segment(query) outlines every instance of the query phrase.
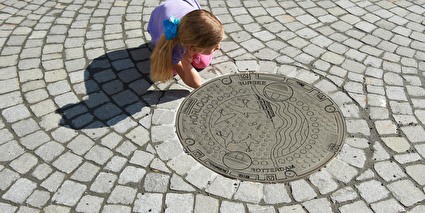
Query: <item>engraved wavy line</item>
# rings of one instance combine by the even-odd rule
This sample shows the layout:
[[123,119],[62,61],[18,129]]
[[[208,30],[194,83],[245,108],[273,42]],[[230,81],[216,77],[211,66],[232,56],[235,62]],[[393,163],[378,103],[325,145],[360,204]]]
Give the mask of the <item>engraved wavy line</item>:
[[294,127],[295,130],[298,130],[291,133],[295,136],[295,141],[289,149],[289,153],[293,152],[301,146],[308,134],[308,126],[306,129],[305,123],[306,125],[306,121],[302,113],[296,113],[297,108],[293,106],[291,107],[292,111],[297,119],[296,120]]
[[[299,147],[303,140],[307,136],[306,131],[304,127],[306,120],[298,113],[296,113],[296,108],[290,105],[286,106],[285,104],[285,109],[281,109],[277,111],[279,117],[283,119],[288,118],[290,124],[289,128],[285,128],[281,127],[277,133],[281,136],[276,138],[284,139],[285,140],[282,144],[282,139],[281,141],[274,151],[274,157],[284,156],[292,152]],[[286,140],[290,141],[288,144]]]

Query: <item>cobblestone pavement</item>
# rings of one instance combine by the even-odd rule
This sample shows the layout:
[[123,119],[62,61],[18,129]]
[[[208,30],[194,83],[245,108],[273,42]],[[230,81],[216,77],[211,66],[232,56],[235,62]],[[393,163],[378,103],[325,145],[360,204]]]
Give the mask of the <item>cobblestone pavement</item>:
[[333,98],[339,105],[345,116],[349,135],[340,154],[323,169],[307,178],[284,184],[263,184],[229,179],[206,169],[183,151],[175,133],[174,121],[178,105],[190,91],[180,80],[156,85],[149,81],[149,36],[145,29],[149,15],[158,2],[153,0],[55,0],[0,0],[0,212],[218,212],[425,212],[425,129],[425,20],[425,0],[381,0],[330,0],[290,1],[264,0],[259,1],[221,0],[200,1],[203,8],[213,11],[225,25],[226,37],[210,68],[201,73],[205,81],[224,74],[248,71],[257,71],[281,74],[311,83]]

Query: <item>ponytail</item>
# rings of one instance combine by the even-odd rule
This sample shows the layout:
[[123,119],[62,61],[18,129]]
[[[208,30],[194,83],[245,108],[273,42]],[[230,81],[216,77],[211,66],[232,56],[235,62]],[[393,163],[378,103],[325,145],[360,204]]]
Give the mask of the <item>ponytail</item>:
[[167,81],[173,77],[172,68],[172,53],[174,48],[178,42],[178,37],[171,40],[166,40],[165,35],[161,35],[160,39],[156,45],[150,58],[151,69],[150,76],[151,80],[155,82],[160,81]]

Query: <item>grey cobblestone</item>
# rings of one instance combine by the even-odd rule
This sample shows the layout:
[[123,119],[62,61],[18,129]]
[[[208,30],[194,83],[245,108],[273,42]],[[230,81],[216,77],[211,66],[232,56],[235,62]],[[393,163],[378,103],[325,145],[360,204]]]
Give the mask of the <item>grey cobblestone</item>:
[[91,184],[90,190],[99,193],[109,193],[114,185],[115,181],[117,180],[117,176],[114,174],[107,173],[103,172],[101,172],[96,178],[92,185]]
[[132,209],[136,212],[145,212],[160,213],[161,211],[163,195],[158,193],[142,193],[144,194],[139,193],[134,204],[134,209]]
[[292,191],[292,194],[295,200],[299,202],[301,202],[309,200],[310,200],[318,195],[317,194],[311,186],[304,180],[299,180],[290,183]]
[[63,184],[53,196],[51,199],[57,203],[62,204],[67,206],[71,206],[76,205],[79,199],[80,199],[84,192],[86,188],[86,186],[72,181],[66,180]]
[[20,178],[12,185],[7,192],[3,194],[2,198],[13,202],[22,204],[31,194],[36,188],[38,186],[32,181],[24,178]]
[[126,186],[117,185],[112,191],[107,201],[108,203],[119,204],[128,204],[126,205],[133,203],[135,197],[137,192],[136,190]]
[[76,211],[83,212],[99,212],[102,206],[103,198],[89,195],[86,195],[82,197],[76,208]]
[[21,174],[24,174],[31,170],[37,163],[38,162],[37,158],[33,155],[29,153],[25,153],[10,163],[10,165],[13,169]]
[[267,184],[265,185],[264,186],[264,195],[263,199],[266,204],[272,204],[285,203],[289,203],[291,202],[291,198],[290,198],[288,193],[284,184],[279,184],[271,185]]
[[422,161],[425,157],[424,130],[422,125],[425,121],[425,93],[422,80],[425,70],[424,1],[274,1],[218,1],[200,2],[203,8],[214,12],[224,24],[226,36],[209,69],[199,73],[204,81],[223,74],[247,71],[268,72],[299,79],[314,85],[332,97],[338,104],[345,118],[348,134],[341,152],[322,169],[299,181],[286,184],[261,184],[261,188],[248,181],[233,180],[217,174],[199,164],[183,150],[175,133],[175,113],[184,97],[174,97],[168,90],[187,90],[181,80],[152,85],[148,79],[150,50],[142,45],[149,43],[151,38],[146,29],[152,10],[158,5],[158,1],[80,1],[76,0],[46,1],[4,1],[0,2],[0,58],[0,212],[176,212],[310,212],[314,211],[335,212],[423,212],[424,190]]
[[164,212],[192,212],[192,207],[194,204],[194,196],[191,194],[180,194],[168,193],[166,196],[165,205],[166,203],[167,207]]
[[2,180],[2,182],[0,184],[0,188],[3,192],[4,191],[15,181],[20,177],[19,174],[11,170],[6,168],[7,169],[2,169],[0,172],[0,177]]
[[342,213],[352,213],[360,211],[363,212],[367,213],[371,213],[373,212],[367,205],[364,201],[356,201],[356,202],[349,204],[343,206],[339,208],[339,211]]
[[140,182],[143,177],[145,176],[146,172],[144,169],[131,166],[126,166],[120,174],[118,181],[119,184],[123,184],[124,185],[128,183],[136,183]]

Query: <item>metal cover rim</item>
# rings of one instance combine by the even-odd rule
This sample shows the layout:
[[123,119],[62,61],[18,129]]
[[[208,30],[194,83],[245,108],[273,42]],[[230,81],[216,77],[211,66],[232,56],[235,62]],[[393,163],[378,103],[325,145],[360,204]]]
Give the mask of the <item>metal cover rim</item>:
[[245,73],[221,76],[211,80],[192,92],[189,96],[184,99],[177,112],[176,127],[178,137],[185,151],[206,167],[224,176],[236,179],[267,183],[287,182],[307,177],[327,164],[341,149],[346,133],[345,121],[337,104],[327,95],[313,86],[300,80],[289,78],[279,75],[263,73]]

